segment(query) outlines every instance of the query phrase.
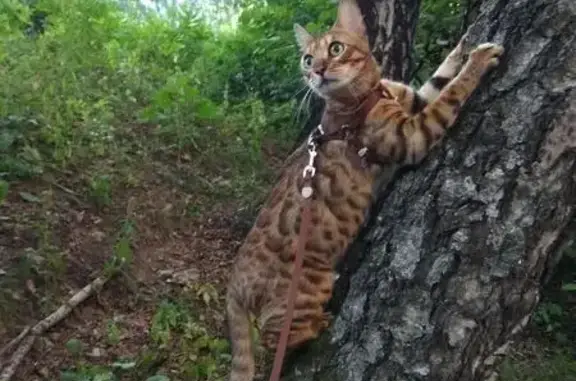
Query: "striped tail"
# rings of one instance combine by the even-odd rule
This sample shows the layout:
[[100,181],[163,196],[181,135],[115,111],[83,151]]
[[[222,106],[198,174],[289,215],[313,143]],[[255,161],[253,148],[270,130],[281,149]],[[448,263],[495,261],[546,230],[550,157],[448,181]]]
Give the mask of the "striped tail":
[[226,311],[229,334],[232,348],[232,360],[229,381],[252,381],[255,375],[255,365],[251,335],[251,331],[249,315],[248,311],[242,306],[234,296],[229,293],[226,302]]

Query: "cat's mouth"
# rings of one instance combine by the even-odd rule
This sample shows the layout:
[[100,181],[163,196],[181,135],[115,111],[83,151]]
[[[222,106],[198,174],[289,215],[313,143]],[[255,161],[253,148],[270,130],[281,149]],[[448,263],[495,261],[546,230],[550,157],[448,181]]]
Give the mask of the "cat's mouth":
[[323,93],[335,90],[342,87],[342,80],[335,78],[331,78],[323,76],[322,77],[318,76],[314,76],[309,79],[309,85],[314,89],[318,91]]

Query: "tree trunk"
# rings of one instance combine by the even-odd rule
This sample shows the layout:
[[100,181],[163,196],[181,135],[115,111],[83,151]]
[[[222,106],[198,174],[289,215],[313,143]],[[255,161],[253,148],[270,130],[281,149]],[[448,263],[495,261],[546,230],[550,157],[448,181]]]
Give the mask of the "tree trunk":
[[412,59],[411,55],[413,39],[419,12],[420,0],[357,0],[364,16],[369,36],[369,41],[372,48],[372,52],[377,61],[381,63],[382,75],[389,79],[400,81],[408,81],[411,70]]
[[567,240],[576,205],[576,4],[573,0],[485,0],[470,30],[470,44],[493,41],[503,44],[506,49],[501,65],[484,79],[484,83],[464,108],[458,122],[441,147],[437,148],[419,168],[404,173],[380,192],[380,198],[366,226],[348,252],[331,306],[336,316],[330,329],[306,349],[295,354],[285,366],[286,380],[345,380],[349,381],[388,380],[483,380],[493,375],[494,368],[514,337],[526,324],[539,299],[540,287],[559,258],[560,249]]

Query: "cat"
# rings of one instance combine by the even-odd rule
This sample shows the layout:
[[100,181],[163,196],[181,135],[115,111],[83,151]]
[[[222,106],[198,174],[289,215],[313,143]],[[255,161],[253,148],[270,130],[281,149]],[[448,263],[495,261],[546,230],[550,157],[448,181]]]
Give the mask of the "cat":
[[[378,66],[370,52],[362,16],[354,0],[340,0],[337,21],[329,31],[315,38],[300,26],[295,26],[295,36],[302,52],[301,67],[304,82],[327,101],[321,123],[327,136],[339,133],[341,126],[348,123],[353,139],[329,139],[318,146],[315,165],[316,173],[312,179],[311,226],[306,239],[302,274],[299,281],[288,347],[293,348],[315,338],[329,325],[330,317],[322,308],[332,295],[335,265],[341,258],[363,222],[364,214],[371,202],[373,184],[379,173],[405,165],[418,164],[453,124],[461,107],[480,83],[480,79],[487,70],[497,65],[503,48],[491,43],[481,44],[472,51],[464,66],[461,42],[454,50],[425,85],[416,92],[402,83],[382,80]],[[286,309],[287,293],[291,280],[294,257],[294,246],[297,242],[305,181],[301,173],[309,160],[305,142],[286,161],[278,181],[261,209],[253,226],[239,250],[233,266],[226,294],[226,313],[232,350],[230,381],[250,381],[254,379],[255,367],[251,337],[250,313],[258,318],[262,345],[270,350],[275,350]]]

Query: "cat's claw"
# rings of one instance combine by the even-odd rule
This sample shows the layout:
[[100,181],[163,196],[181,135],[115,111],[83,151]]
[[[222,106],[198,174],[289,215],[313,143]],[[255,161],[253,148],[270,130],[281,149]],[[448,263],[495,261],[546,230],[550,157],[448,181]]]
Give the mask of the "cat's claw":
[[499,58],[504,52],[504,48],[500,45],[493,43],[482,43],[475,48],[470,54],[470,59],[476,62],[482,62],[488,68],[489,68],[499,65]]

